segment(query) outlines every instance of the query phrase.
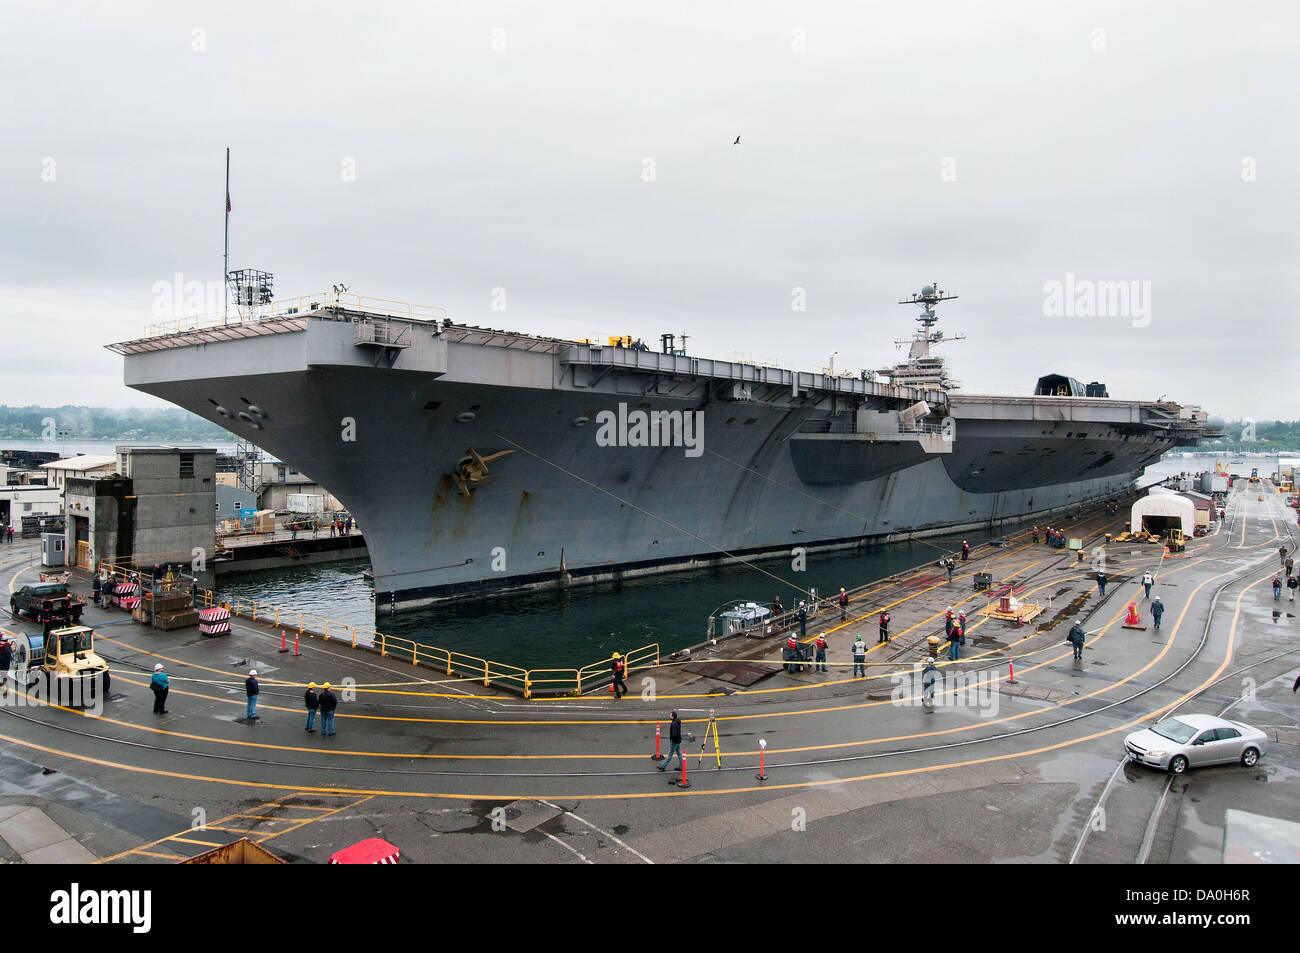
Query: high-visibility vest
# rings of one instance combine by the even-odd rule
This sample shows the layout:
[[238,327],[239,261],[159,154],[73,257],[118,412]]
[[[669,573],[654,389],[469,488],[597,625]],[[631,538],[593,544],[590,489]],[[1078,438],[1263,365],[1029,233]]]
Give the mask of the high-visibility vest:
[[827,646],[826,641],[824,637],[819,635],[816,641],[816,645],[819,650],[825,650]]
[[797,641],[793,636],[789,636],[787,640],[787,648],[790,650],[797,650]]

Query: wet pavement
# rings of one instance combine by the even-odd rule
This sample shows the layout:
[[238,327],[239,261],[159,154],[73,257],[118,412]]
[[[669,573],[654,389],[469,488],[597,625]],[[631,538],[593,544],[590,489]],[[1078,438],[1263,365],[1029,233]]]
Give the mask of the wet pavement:
[[[101,713],[14,704],[12,693],[0,710],[0,808],[35,809],[95,856],[115,862],[167,862],[246,835],[293,861],[324,862],[333,851],[371,835],[388,838],[412,861],[616,863],[835,860],[853,862],[1217,862],[1227,807],[1297,820],[1298,778],[1293,604],[1272,602],[1278,545],[1293,545],[1295,519],[1270,488],[1262,502],[1242,491],[1232,497],[1229,522],[1172,559],[1150,545],[1111,543],[1103,553],[1110,580],[1103,600],[1092,576],[1096,548],[1120,521],[1091,511],[1061,521],[1086,546],[1086,560],[1019,535],[975,549],[949,582],[935,564],[853,588],[845,619],[836,606],[810,619],[803,640],[827,633],[827,671],[785,672],[780,659],[785,632],[732,638],[628,677],[631,694],[617,702],[603,689],[579,698],[526,700],[335,642],[303,639],[300,655],[280,652],[280,634],[241,618],[223,638],[143,628],[117,609],[89,608],[85,617],[113,671],[113,693]],[[1185,700],[1184,711],[1221,712],[1266,729],[1273,742],[1257,767],[1204,767],[1178,779],[1122,762],[1124,736]],[[968,640],[957,663],[941,658],[934,704],[922,703],[918,667],[949,606],[968,612]],[[305,732],[302,688],[309,679],[342,689],[335,737]],[[654,770],[655,726],[665,751],[670,709],[684,715],[689,789],[670,784],[680,773]],[[36,578],[29,545],[0,549],[0,576],[12,589]],[[1022,626],[986,614],[1004,589],[1043,611]],[[148,677],[159,660],[172,678],[167,715],[152,715]],[[1138,579],[1150,568],[1167,609],[1161,632],[1154,631]],[[260,673],[259,722],[246,722],[243,680],[251,667]],[[849,645],[860,634],[868,645],[868,677],[853,678]],[[1082,660],[1075,662],[1064,635],[1079,617],[1088,635]],[[891,612],[891,642],[878,646],[876,616]],[[1148,629],[1121,627],[1132,600]],[[974,589],[975,572],[992,574],[992,591]],[[718,746],[705,734],[710,710],[717,714]],[[761,739],[767,781],[756,780]]]

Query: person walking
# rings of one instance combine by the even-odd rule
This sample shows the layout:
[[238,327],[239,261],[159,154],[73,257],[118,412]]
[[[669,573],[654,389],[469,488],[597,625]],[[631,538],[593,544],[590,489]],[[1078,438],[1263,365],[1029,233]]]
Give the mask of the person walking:
[[625,664],[619,652],[614,652],[611,667],[613,681],[612,688],[614,692],[616,700],[621,699],[622,695],[627,693],[627,688],[624,682]]
[[316,690],[317,686],[315,682],[310,682],[304,695],[304,702],[307,712],[306,733],[315,733],[314,725],[319,705],[319,699]]
[[922,675],[922,685],[923,689],[922,698],[923,704],[932,712],[935,687],[938,672],[934,657],[926,657]]
[[674,710],[671,714],[669,737],[669,748],[667,754],[657,767],[661,771],[666,771],[674,754],[677,755],[679,768],[684,762],[681,749],[682,737],[682,726],[678,713]]
[[948,606],[945,617],[945,637],[950,635],[955,620],[953,606]]
[[259,716],[255,714],[260,687],[256,677],[257,673],[253,668],[246,679],[245,684],[247,702],[246,707],[246,721],[251,722],[258,720]]
[[773,616],[781,616],[784,612],[784,611],[779,594],[774,600],[773,605]]
[[968,541],[963,540],[962,546],[961,557],[963,562],[968,560],[970,552],[970,547]]
[[1085,634],[1082,624],[1082,619],[1078,619],[1073,627],[1070,629],[1067,640],[1074,648],[1074,660],[1081,660],[1083,647],[1085,643]]
[[167,714],[168,712],[165,706],[166,700],[169,690],[169,680],[162,663],[157,663],[154,667],[154,673],[150,682],[150,688],[153,692],[155,697],[153,713],[158,714]]
[[1151,603],[1151,611],[1154,623],[1154,631],[1160,631],[1161,620],[1164,610],[1164,604],[1158,594]]
[[890,614],[886,611],[882,611],[879,616],[878,622],[879,632],[878,644],[889,642],[889,626],[891,619]]
[[1289,579],[1293,575],[1294,565],[1294,559],[1290,556],[1288,556],[1284,564],[1286,575]]
[[955,661],[959,659],[959,645],[963,635],[961,627],[955,623],[948,636],[950,649],[950,660]]
[[1105,598],[1105,589],[1108,577],[1104,571],[1099,571],[1096,575],[1096,579],[1098,586],[1100,598]]
[[866,645],[859,634],[851,648],[854,666],[853,673],[854,677],[865,677],[865,663]]
[[1039,541],[1039,528],[1036,524],[1032,529],[1032,542],[1036,545]]
[[1144,587],[1147,600],[1150,600],[1151,590],[1155,579],[1149,569],[1144,574],[1141,581]]
[[1287,550],[1285,546],[1279,547],[1280,567],[1285,567],[1286,560],[1287,556]]
[[844,588],[841,587],[838,599],[841,612],[841,621],[845,621],[847,618],[847,607],[849,603],[849,598]]
[[1290,601],[1294,602],[1295,600],[1297,588],[1300,588],[1300,577],[1295,576],[1293,575],[1287,579],[1287,585]]
[[817,671],[822,672],[827,672],[826,659],[827,642],[825,633],[820,633],[815,642],[815,661],[817,664]]
[[1280,601],[1282,582],[1280,574],[1274,577],[1272,581],[1273,597],[1275,601]]
[[805,602],[801,601],[799,605],[798,617],[800,633],[800,639],[806,638],[806,623],[808,614]]
[[321,716],[321,725],[320,732],[322,736],[331,736],[335,734],[334,725],[334,717],[337,704],[337,699],[331,690],[331,683],[326,682],[323,686],[319,698],[319,708]]
[[96,574],[93,579],[92,588],[92,599],[94,605],[98,606],[102,605],[103,583],[99,574]]
[[13,646],[8,638],[0,637],[0,694],[6,693],[13,660]]
[[954,561],[950,558],[945,558],[944,563],[946,570],[948,583],[951,584],[953,580],[955,565]]

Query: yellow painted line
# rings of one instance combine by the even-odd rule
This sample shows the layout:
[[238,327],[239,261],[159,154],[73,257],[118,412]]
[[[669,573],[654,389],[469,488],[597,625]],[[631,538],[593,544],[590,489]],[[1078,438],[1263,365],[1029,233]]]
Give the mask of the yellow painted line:
[[165,839],[168,842],[180,842],[205,846],[210,847],[219,847],[224,845],[219,842],[215,842],[183,837],[179,835],[173,835]]
[[[332,748],[309,748],[216,738],[141,726],[100,716],[100,720],[124,727],[170,736],[227,745],[282,751],[317,753],[323,751],[342,756],[410,759],[417,760],[510,761],[591,760],[613,760],[641,758],[642,754],[491,755],[481,754],[429,754],[405,752],[382,752]],[[1193,590],[1159,654],[1139,670],[1096,691],[1001,719],[986,720],[959,727],[899,736],[862,739],[838,743],[771,749],[771,753],[802,753],[868,746],[889,742],[915,740],[958,733],[1011,722],[1051,711],[1110,692],[1144,673],[1161,660],[1172,645],[1193,598],[1206,585],[1228,572],[1209,577]],[[745,715],[719,716],[718,721],[738,721],[818,714],[883,706],[894,703],[890,698],[874,701],[787,712],[776,712]],[[1089,643],[1094,644],[1126,612],[1127,602],[1123,601],[1112,618]],[[1022,667],[1022,675],[1064,658],[1067,653],[1063,652],[1039,664]],[[725,754],[729,758],[752,757],[757,751],[736,751]],[[626,722],[594,722],[598,724],[638,724]],[[569,724],[565,722],[532,722],[531,724]],[[1168,576],[1189,567],[1185,566],[1162,575]],[[78,709],[64,709],[91,717]]]
[[[180,853],[170,854],[166,854],[139,849],[132,850],[113,855],[113,859],[126,856],[140,856],[156,858],[166,860],[174,863],[186,859],[186,855]],[[104,858],[95,863],[105,863]]]
[[[1125,730],[1173,707],[1174,703],[1160,707],[1119,726],[1039,748],[950,763],[880,772],[852,777],[707,790],[699,789],[578,795],[584,800],[637,800],[690,796],[710,797],[731,794],[747,794],[759,791],[808,789],[936,772],[955,768],[1000,762],[1059,750]],[[467,801],[484,799],[485,795],[384,790],[296,787],[261,781],[239,781],[118,764],[29,743],[1,734],[0,739],[32,749],[84,762],[152,776],[207,782],[242,788],[295,791],[299,794],[318,793],[337,797],[345,794]],[[1192,691],[1183,696],[1184,700],[1212,685],[1229,663],[1234,645],[1242,597],[1271,574],[1249,585],[1238,597],[1225,657],[1214,673]],[[540,794],[529,792],[491,795],[492,799],[547,798],[574,798],[573,794]],[[1175,628],[1180,627],[1190,608],[1190,597]]]

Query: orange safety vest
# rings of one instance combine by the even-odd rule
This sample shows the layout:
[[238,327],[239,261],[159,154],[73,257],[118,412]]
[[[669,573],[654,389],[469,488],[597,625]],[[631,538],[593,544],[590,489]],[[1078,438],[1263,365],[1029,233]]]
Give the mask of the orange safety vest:
[[821,650],[825,650],[827,646],[826,641],[824,637],[819,635],[816,640],[816,644],[817,648]]
[[787,649],[791,650],[793,651],[798,649],[797,641],[794,636],[790,636],[787,640]]

